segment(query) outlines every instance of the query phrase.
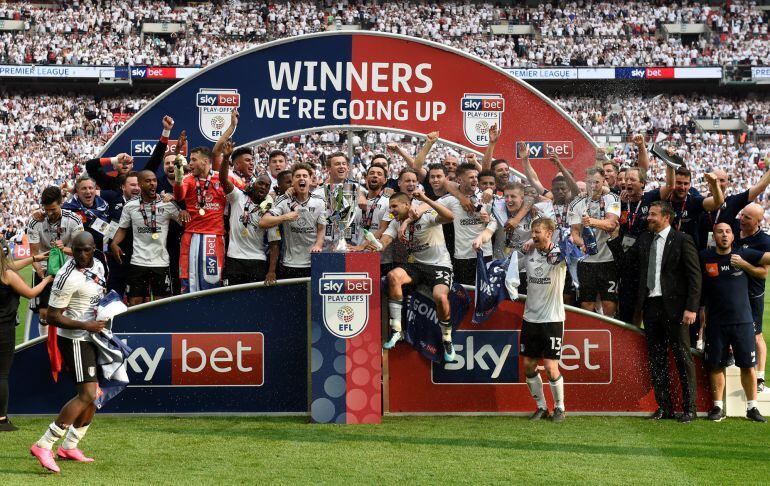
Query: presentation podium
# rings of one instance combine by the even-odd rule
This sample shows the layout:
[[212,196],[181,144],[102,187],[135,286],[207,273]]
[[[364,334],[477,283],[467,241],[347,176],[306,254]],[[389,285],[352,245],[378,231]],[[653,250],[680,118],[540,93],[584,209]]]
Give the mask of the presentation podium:
[[381,339],[379,254],[367,253],[320,253],[312,255],[311,302],[311,397],[310,406],[311,420],[316,423],[380,423],[382,414],[382,356]]

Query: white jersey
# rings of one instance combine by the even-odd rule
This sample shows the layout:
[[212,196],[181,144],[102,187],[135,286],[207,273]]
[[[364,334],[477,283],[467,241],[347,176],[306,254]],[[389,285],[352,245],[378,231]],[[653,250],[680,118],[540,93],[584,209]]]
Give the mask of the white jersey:
[[[609,193],[595,200],[587,196],[582,196],[575,199],[570,205],[568,215],[569,225],[580,225],[584,214],[596,219],[604,219],[607,214],[613,214],[619,217],[621,211],[620,202],[615,194]],[[609,237],[608,233],[597,228],[592,228],[596,236],[598,251],[595,255],[587,255],[583,261],[587,263],[591,263],[610,262],[614,261],[612,254],[607,244]]]
[[[415,262],[427,265],[452,268],[450,256],[446,248],[442,225],[437,222],[438,213],[432,209],[426,212],[415,222],[410,224],[407,233],[409,255],[414,258]],[[398,239],[398,231],[401,223],[395,218],[390,223],[384,234],[390,236],[394,241]]]
[[283,259],[282,264],[287,267],[296,268],[306,268],[310,266],[310,250],[315,245],[318,227],[326,225],[326,213],[324,200],[314,195],[310,196],[305,202],[301,203],[291,197],[285,195],[278,198],[270,211],[271,215],[280,216],[296,210],[299,214],[299,218],[294,221],[285,222],[280,225],[280,236],[283,242]]
[[[165,202],[159,197],[152,203],[145,203],[139,198],[133,199],[125,204],[121,216],[119,227],[126,229],[131,227],[133,236],[133,251],[130,262],[133,265],[144,267],[169,267],[170,261],[166,245],[169,226],[171,220],[178,221],[179,210],[175,202]],[[157,234],[158,238],[153,238],[153,234]]]
[[566,275],[566,263],[561,259],[558,246],[554,245],[552,250],[547,254],[535,249],[524,255],[527,278],[527,298],[523,318],[528,322],[538,323],[553,322],[565,322],[565,312],[563,300],[563,292]]
[[[453,227],[455,236],[454,248],[454,257],[457,259],[476,259],[476,252],[472,246],[474,240],[487,228],[494,233],[497,229],[498,225],[496,221],[491,216],[490,211],[491,205],[482,205],[490,217],[489,222],[484,223],[481,218],[480,212],[476,211],[469,213],[464,209],[457,198],[451,195],[446,195],[436,201],[452,211],[454,215]],[[484,243],[482,247],[484,256],[492,256],[493,250],[491,240]],[[477,190],[475,194],[471,197],[471,201],[475,204],[481,205],[481,191]]]
[[226,195],[230,209],[229,221],[230,231],[227,255],[230,258],[267,261],[267,242],[279,240],[278,231],[274,228],[266,230],[259,227],[259,222],[263,214],[259,209],[259,205],[253,202],[248,195],[236,188]]
[[[51,223],[47,217],[42,221],[37,221],[33,218],[30,219],[27,225],[26,231],[29,243],[39,244],[39,253],[49,251],[52,247],[52,243],[57,240],[61,240],[65,246],[69,246],[74,236],[78,233],[84,230],[82,220],[75,214],[68,210],[61,209],[61,217],[56,223]],[[47,260],[39,262],[42,268],[47,268]]]
[[[382,222],[389,213],[389,197],[385,196],[380,193],[380,195],[367,199],[367,209],[363,214],[362,223],[362,227],[373,233],[379,229]],[[385,265],[393,262],[393,243],[381,253],[380,263]]]
[[[408,253],[407,245],[397,238],[382,252],[381,263],[407,263]],[[390,225],[395,219],[395,216],[389,211],[384,214],[382,220]],[[412,209],[416,210],[425,203],[415,199],[412,199],[410,205]],[[388,256],[391,258],[388,260]]]
[[[77,321],[86,322],[96,318],[96,310],[99,302],[105,293],[106,285],[103,266],[99,260],[94,259],[92,267],[85,269],[78,269],[73,258],[63,266],[57,274],[52,285],[49,307],[63,309],[64,316]],[[75,330],[58,328],[57,332],[59,336],[75,340],[82,340],[87,337],[88,331],[80,329]]]

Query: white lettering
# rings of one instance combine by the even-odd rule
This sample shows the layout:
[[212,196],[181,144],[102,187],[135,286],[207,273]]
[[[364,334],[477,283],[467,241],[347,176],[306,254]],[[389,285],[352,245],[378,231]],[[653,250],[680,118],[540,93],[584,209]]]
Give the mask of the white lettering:
[[[233,359],[232,352],[227,348],[223,347],[219,347],[214,349],[211,353],[210,361],[211,367],[214,371],[221,373],[226,373],[232,370],[232,366],[223,367],[219,367],[217,363],[232,363]],[[224,356],[216,356],[220,353],[224,354]]]
[[[201,371],[205,368],[207,360],[205,352],[201,349],[196,347],[191,347],[188,351],[187,346],[187,340],[182,338],[182,372],[189,372],[196,373]],[[188,366],[187,362],[187,358],[189,353],[196,353],[200,356],[201,362],[199,367],[195,368]]]

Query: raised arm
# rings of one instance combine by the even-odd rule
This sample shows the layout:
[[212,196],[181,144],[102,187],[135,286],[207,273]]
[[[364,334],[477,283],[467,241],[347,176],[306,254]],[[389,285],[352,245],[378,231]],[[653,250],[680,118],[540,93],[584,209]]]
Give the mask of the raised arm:
[[491,165],[493,158],[493,153],[501,132],[498,128],[497,124],[493,124],[489,130],[489,142],[481,162],[481,170],[487,170],[491,169]]
[[215,156],[220,153],[222,153],[223,147],[226,141],[230,139],[236,128],[239,120],[239,114],[238,109],[234,108],[231,113],[230,120],[230,124],[217,141],[212,151]]
[[[162,125],[163,129],[160,138],[153,151],[149,160],[144,169],[156,172],[158,168],[162,166],[163,161],[168,145],[170,134],[174,124],[174,119],[167,115],[162,118]],[[182,136],[180,136],[177,147],[179,150],[184,142]]]
[[768,185],[770,185],[770,170],[767,170],[762,176],[758,182],[749,189],[749,193],[748,197],[750,203],[753,201],[767,189]]
[[670,195],[673,190],[675,183],[675,169],[671,166],[669,164],[665,164],[666,176],[666,184],[660,188],[660,199],[664,201],[668,199]]
[[551,162],[553,163],[564,178],[571,193],[574,198],[580,193],[580,189],[574,177],[569,170],[565,167],[556,154],[552,154],[550,157]]
[[418,191],[413,194],[414,197],[427,204],[438,213],[436,220],[439,224],[444,224],[452,222],[454,219],[454,214],[450,209],[443,205],[439,203],[428,198],[423,192]]
[[644,136],[640,134],[635,134],[632,139],[637,148],[638,154],[637,166],[643,171],[643,175],[646,176],[647,171],[649,170],[650,162],[649,156],[644,138]]
[[724,196],[720,184],[719,186],[717,175],[711,172],[703,174],[709,186],[711,195],[703,200],[703,208],[707,211],[714,211],[721,207],[724,202]]
[[542,194],[546,191],[536,172],[532,166],[528,158],[528,146],[524,143],[517,143],[517,155],[519,159],[521,159],[525,175],[530,184],[537,190],[538,194]]
[[223,153],[223,159],[219,169],[219,179],[225,193],[225,194],[229,194],[234,190],[234,186],[232,182],[229,178],[230,157],[233,151],[233,142],[227,138],[220,147],[219,141],[217,144],[221,149]]
[[[427,156],[431,149],[438,139],[439,135],[438,131],[427,133],[425,142],[413,160],[412,167],[420,174],[420,180],[424,179],[427,172],[424,167]],[[405,158],[408,164],[410,162]]]

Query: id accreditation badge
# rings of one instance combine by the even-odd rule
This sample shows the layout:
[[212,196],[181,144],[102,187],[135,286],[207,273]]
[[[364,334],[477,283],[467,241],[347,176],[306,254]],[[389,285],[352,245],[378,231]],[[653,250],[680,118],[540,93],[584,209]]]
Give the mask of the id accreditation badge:
[[114,239],[114,237],[119,227],[119,223],[116,221],[111,221],[109,224],[106,234],[104,236],[109,239]]
[[107,236],[110,225],[107,221],[97,217],[91,224],[91,228],[99,233],[104,236]]
[[635,243],[636,241],[636,237],[629,235],[625,235],[622,240],[622,247],[624,251],[626,251],[632,247]]
[[713,234],[713,230],[708,232],[707,241],[707,248],[715,248],[716,246]]

